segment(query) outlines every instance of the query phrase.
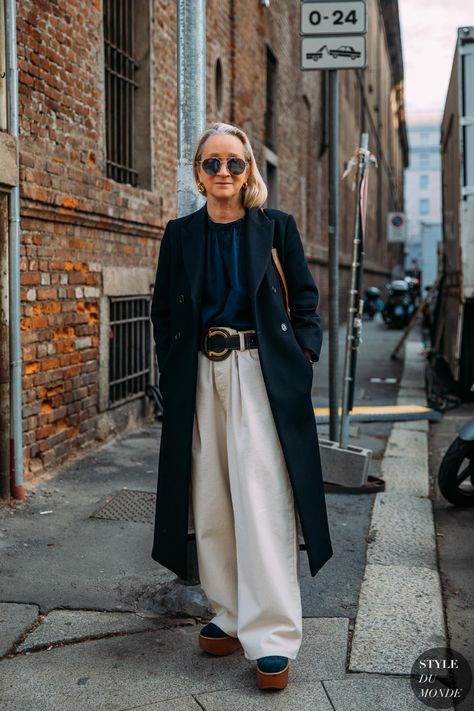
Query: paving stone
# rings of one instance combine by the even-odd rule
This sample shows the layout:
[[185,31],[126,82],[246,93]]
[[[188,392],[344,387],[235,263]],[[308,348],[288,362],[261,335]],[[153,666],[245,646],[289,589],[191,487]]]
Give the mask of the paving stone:
[[385,456],[400,456],[404,459],[409,458],[419,459],[427,450],[427,435],[423,432],[411,429],[407,430],[393,427],[389,438],[387,444],[385,452]]
[[197,699],[205,711],[323,711],[334,711],[321,683],[293,683],[290,668],[289,684],[285,689],[278,692],[263,692],[257,688],[229,689],[222,691],[198,695]]
[[350,670],[386,674],[410,674],[412,664],[422,652],[432,647],[445,646],[444,621],[439,572],[420,567],[372,565],[368,563],[362,585],[351,651]]
[[433,516],[432,505],[429,499],[406,493],[391,493],[383,492],[376,495],[369,533],[369,541],[367,553],[367,562],[371,564],[406,566],[424,566],[437,571],[436,543]]
[[347,645],[349,622],[347,618],[309,618],[303,620],[303,641],[297,658],[292,664],[291,672],[294,682],[304,682],[317,680],[325,678],[342,678],[346,672]]
[[333,711],[427,711],[427,706],[417,699],[412,690],[409,679],[398,678],[361,674],[352,674],[341,680],[324,681],[323,684],[332,703]]
[[17,651],[24,651],[53,644],[123,632],[132,632],[149,630],[166,624],[166,619],[161,620],[154,618],[145,618],[132,613],[119,613],[95,611],[57,610],[49,613],[32,633],[28,635],[22,644],[18,647]]
[[38,617],[39,613],[39,606],[32,604],[8,603],[1,602],[0,605],[0,627],[1,631],[0,638],[0,657],[11,651],[18,639],[31,627]]
[[385,456],[382,461],[381,470],[381,475],[386,483],[386,492],[408,493],[416,496],[429,497],[429,483],[428,464],[424,457],[418,460],[412,458],[405,460],[400,456]]
[[408,421],[395,423],[393,429],[407,430],[412,431],[418,431],[426,433],[430,432],[429,431],[429,420],[410,420]]
[[[239,653],[217,659],[200,651],[197,645],[198,625],[187,627],[92,640],[24,654],[0,661],[0,677],[2,681],[2,711],[92,711],[117,711],[166,702],[170,699],[189,697],[193,694],[254,684],[253,666]],[[174,709],[174,703],[167,708]]]
[[187,697],[172,698],[156,703],[136,706],[136,702],[133,706],[121,708],[120,711],[202,711],[202,706],[191,696],[185,696]]
[[[175,710],[175,703],[169,700],[179,698],[181,703],[187,703],[191,696],[246,687],[255,688],[255,662],[247,660],[241,652],[217,659],[198,650],[197,638],[200,625],[180,627],[86,641],[18,655],[0,662],[0,677],[6,680],[2,687],[2,711],[30,711],[35,708],[44,711],[118,711],[155,705],[169,703],[168,708]],[[321,678],[342,678],[345,674],[348,620],[343,618],[323,619],[304,620],[304,639],[298,658],[291,663],[291,676],[294,683],[316,682]]]

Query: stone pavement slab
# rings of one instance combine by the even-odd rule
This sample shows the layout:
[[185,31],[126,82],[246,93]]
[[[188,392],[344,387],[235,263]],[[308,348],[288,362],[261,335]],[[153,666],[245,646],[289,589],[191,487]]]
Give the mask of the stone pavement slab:
[[390,493],[384,492],[376,495],[372,516],[367,554],[367,562],[371,564],[418,566],[422,566],[437,570],[436,544],[431,500],[404,493]]
[[94,611],[62,610],[54,610],[42,619],[41,624],[30,633],[16,651],[24,651],[59,643],[121,633],[129,633],[148,630],[166,626],[166,619],[144,618],[132,613],[117,613]]
[[[255,662],[249,662],[240,651],[227,657],[216,658],[199,651],[196,638],[201,625],[189,624],[180,627],[86,641],[18,655],[0,661],[0,677],[5,680],[1,694],[2,711],[30,711],[35,708],[44,711],[116,711],[167,702],[178,697],[190,701],[189,697],[207,693],[255,686]],[[290,675],[295,684],[327,678],[341,678],[345,675],[348,621],[340,618],[329,620],[304,620],[304,639],[298,658],[291,664]]]
[[382,461],[381,474],[386,483],[386,492],[405,492],[417,496],[428,497],[429,493],[428,466],[427,455],[422,449],[418,457],[404,457],[399,455],[395,456],[385,456]]
[[120,711],[202,711],[202,707],[191,695],[184,698],[171,698],[161,702],[143,705],[138,705],[134,704],[133,706],[120,708]]
[[422,652],[432,647],[445,646],[445,637],[444,618],[439,577],[439,572],[420,567],[374,565],[367,564],[361,591],[359,610],[356,621],[350,659],[350,670],[386,674],[398,674],[409,675],[413,663]]
[[321,683],[293,683],[290,675],[289,685],[285,689],[278,692],[263,692],[255,688],[233,689],[198,695],[197,698],[204,711],[334,711]]
[[331,701],[334,711],[427,711],[428,707],[418,700],[412,691],[409,679],[365,674],[351,674],[340,680],[323,681],[323,684]]
[[39,614],[39,609],[37,605],[28,604],[4,603],[0,603],[0,656],[7,654],[18,640],[34,623],[37,619]]

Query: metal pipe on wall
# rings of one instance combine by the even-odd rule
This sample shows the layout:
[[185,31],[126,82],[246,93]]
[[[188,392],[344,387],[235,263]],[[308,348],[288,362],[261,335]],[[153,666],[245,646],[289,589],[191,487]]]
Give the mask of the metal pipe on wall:
[[205,127],[206,117],[206,5],[205,0],[177,0],[177,71],[178,155],[177,194],[177,213],[178,217],[191,213],[201,207],[203,200],[195,191],[192,170],[192,159],[196,140]]
[[[20,320],[20,213],[19,176],[17,171],[16,185],[11,189],[9,211],[9,293],[10,325],[10,398],[11,408],[10,412],[12,449],[13,460],[12,464],[13,476],[11,487],[11,496],[21,499],[27,498],[23,489],[23,443],[22,420],[22,366]],[[16,164],[18,172],[19,135],[18,69],[16,47],[16,0],[5,0],[5,30],[6,48],[8,132],[15,138],[17,158]]]
[[8,198],[7,193],[0,192],[0,498],[10,498],[10,398],[9,315],[8,272]]

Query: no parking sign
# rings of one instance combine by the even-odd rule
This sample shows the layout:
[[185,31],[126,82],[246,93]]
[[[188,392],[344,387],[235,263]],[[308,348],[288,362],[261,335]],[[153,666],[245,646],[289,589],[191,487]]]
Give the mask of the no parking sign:
[[400,212],[390,212],[388,215],[388,219],[387,238],[389,243],[394,242],[404,242],[406,238],[406,218],[404,213]]

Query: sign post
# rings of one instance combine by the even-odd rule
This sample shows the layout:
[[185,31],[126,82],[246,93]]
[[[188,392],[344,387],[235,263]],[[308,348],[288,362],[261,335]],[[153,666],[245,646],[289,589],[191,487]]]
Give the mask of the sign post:
[[301,69],[305,71],[318,70],[329,70],[329,216],[328,232],[329,254],[329,403],[330,414],[329,431],[330,440],[334,442],[338,439],[339,409],[339,347],[338,342],[339,320],[339,113],[339,69],[364,68],[367,64],[367,7],[366,0],[340,0],[336,2],[316,1],[308,2],[304,0],[301,4],[300,26],[301,30]]

